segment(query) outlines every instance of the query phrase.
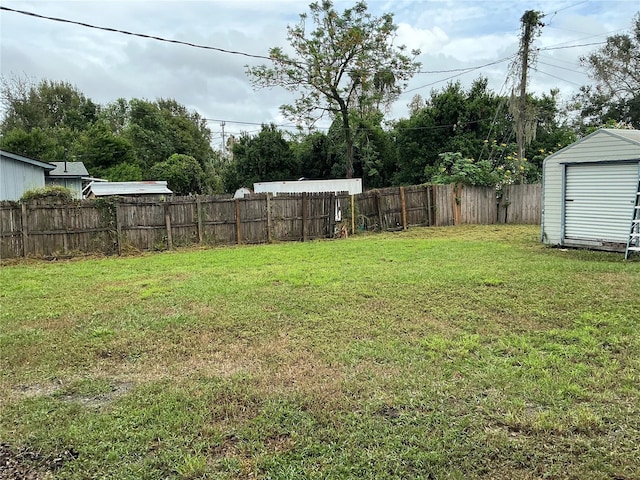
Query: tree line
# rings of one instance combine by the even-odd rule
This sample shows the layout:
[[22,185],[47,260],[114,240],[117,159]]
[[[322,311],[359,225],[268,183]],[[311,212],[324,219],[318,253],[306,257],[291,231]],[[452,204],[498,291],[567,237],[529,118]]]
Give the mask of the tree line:
[[[455,81],[424,96],[415,95],[408,105],[408,117],[390,122],[385,119],[385,106],[396,100],[419,65],[414,59],[418,52],[407,53],[403,47],[390,47],[395,28],[390,13],[379,18],[370,16],[363,1],[339,14],[329,0],[310,5],[315,31],[305,32],[304,23],[287,29],[295,56],[286,55],[278,48],[270,49],[271,66],[248,68],[247,72],[256,87],[284,86],[300,94],[293,104],[281,106],[283,113],[306,127],[292,134],[269,123],[254,135],[243,133],[231,143],[228,154],[212,149],[212,133],[203,117],[173,99],[119,99],[104,105],[97,104],[68,82],[45,79],[35,82],[18,77],[2,78],[1,97],[4,114],[0,123],[0,148],[44,161],[83,161],[92,176],[114,181],[165,180],[176,194],[225,193],[258,181],[362,177],[366,188],[434,182],[439,183],[460,182],[475,185],[539,182],[544,158],[600,125],[623,125],[640,128],[640,14],[634,18],[631,33],[609,37],[605,45],[581,60],[594,82],[583,87],[567,105],[560,102],[557,90],[527,97],[527,107],[535,112],[535,130],[523,156],[518,154],[508,97],[489,90],[487,79],[479,76],[468,89]],[[317,111],[330,113],[331,126],[323,131],[314,127]]]

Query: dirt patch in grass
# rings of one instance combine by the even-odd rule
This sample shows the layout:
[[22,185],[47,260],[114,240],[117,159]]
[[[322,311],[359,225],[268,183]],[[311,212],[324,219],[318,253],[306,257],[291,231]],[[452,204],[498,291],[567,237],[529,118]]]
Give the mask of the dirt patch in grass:
[[68,388],[65,383],[70,384],[74,382],[70,381],[64,382],[60,381],[45,384],[37,383],[29,385],[20,385],[11,389],[13,399],[42,397],[47,396],[56,396],[60,401],[71,403],[78,403],[89,408],[99,409],[108,405],[134,388],[134,382],[128,381],[113,381],[109,382],[109,388],[103,392],[76,392],[64,393]]
[[29,398],[30,397],[47,396],[59,392],[63,385],[59,382],[45,384],[37,383],[29,385],[21,385],[17,386],[12,389],[13,396]]
[[136,385],[132,382],[116,382],[111,384],[111,390],[107,392],[95,394],[84,393],[74,393],[61,396],[62,401],[67,402],[78,403],[88,408],[99,409],[105,407],[110,404],[118,398],[128,393]]

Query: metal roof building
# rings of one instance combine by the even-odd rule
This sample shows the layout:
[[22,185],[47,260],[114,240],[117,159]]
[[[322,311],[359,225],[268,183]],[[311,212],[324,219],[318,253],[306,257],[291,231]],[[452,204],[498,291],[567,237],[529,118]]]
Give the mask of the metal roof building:
[[96,198],[108,196],[147,196],[151,195],[160,196],[174,193],[167,187],[167,181],[143,181],[139,182],[91,182],[83,191],[85,198]]
[[640,177],[640,130],[600,129],[546,158],[543,164],[543,196],[542,241],[551,245],[592,248],[605,250],[624,251],[629,235]]

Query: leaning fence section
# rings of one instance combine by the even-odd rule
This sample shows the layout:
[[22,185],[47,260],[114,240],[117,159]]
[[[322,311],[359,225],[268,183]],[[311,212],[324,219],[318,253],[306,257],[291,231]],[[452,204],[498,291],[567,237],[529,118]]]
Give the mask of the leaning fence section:
[[285,195],[259,194],[237,199],[221,196],[169,197],[165,199],[119,198],[75,201],[71,203],[52,203],[41,201],[28,203],[0,202],[0,259],[31,256],[42,257],[70,256],[96,253],[113,254],[139,250],[161,250],[198,244],[215,245],[268,243],[274,241],[302,241],[332,237],[346,233],[401,230],[416,226],[440,226],[464,224],[523,223],[540,223],[541,187],[537,185],[514,185],[505,187],[499,194],[491,188],[450,185],[421,185],[371,190],[359,195],[323,193]]

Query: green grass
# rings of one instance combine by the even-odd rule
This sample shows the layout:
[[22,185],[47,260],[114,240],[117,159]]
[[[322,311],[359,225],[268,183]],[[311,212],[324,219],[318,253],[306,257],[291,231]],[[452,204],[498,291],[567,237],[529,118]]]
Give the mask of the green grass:
[[24,460],[43,471],[49,459],[71,451],[52,473],[57,478],[221,478],[319,479],[462,478],[640,478],[640,261],[623,262],[621,254],[546,248],[538,243],[538,228],[523,226],[469,226],[422,229],[335,241],[277,244],[47,263],[30,261],[3,267],[0,273],[0,439],[15,448],[40,452],[39,459]]

